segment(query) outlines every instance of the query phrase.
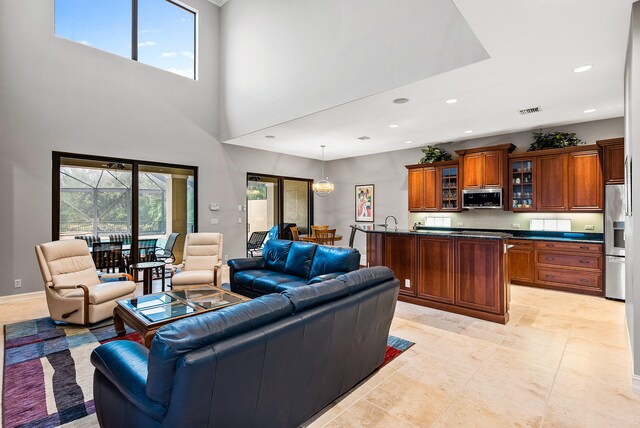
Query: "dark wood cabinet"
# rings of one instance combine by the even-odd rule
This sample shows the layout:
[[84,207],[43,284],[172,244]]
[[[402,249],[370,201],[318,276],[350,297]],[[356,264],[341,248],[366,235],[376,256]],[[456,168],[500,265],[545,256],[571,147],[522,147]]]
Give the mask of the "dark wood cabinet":
[[426,165],[407,165],[408,173],[408,203],[409,211],[414,212],[447,211],[459,211],[460,207],[458,189],[458,165],[457,161],[444,161]]
[[597,142],[598,146],[603,147],[603,164],[604,180],[605,184],[624,184],[625,182],[624,160],[625,156],[624,151],[624,138],[613,138],[615,139],[602,140]]
[[507,155],[516,148],[511,144],[504,145],[462,150],[456,150],[456,153],[461,156],[462,188],[467,189],[496,188],[506,188],[506,173]]
[[384,260],[385,254],[385,235],[382,233],[366,233],[366,267],[383,266],[385,262]]
[[493,313],[503,313],[507,304],[507,300],[503,261],[502,241],[492,240],[464,239],[457,239],[456,250],[458,263],[455,287],[456,305],[476,310]]
[[521,283],[530,284],[534,282],[535,276],[535,258],[534,241],[528,240],[520,240],[510,239],[508,243],[510,247],[508,251],[508,267],[509,277],[511,281],[515,280]]
[[568,159],[567,154],[553,154],[537,157],[537,174],[535,178],[537,189],[536,201],[537,211],[567,211],[568,207]]
[[507,157],[503,155],[503,151],[491,151],[487,152],[484,152],[484,188],[502,188],[505,186],[504,179],[504,168],[505,166],[503,160]]
[[602,169],[599,150],[591,150],[587,151],[573,152],[568,154],[569,160],[569,211],[590,212],[599,212],[603,211],[604,200],[603,195],[603,190]]
[[417,168],[415,169],[409,169],[408,174],[408,205],[409,211],[422,211],[424,204],[424,168]]
[[408,295],[416,296],[415,266],[416,258],[416,237],[402,234],[386,234],[385,243],[385,256],[384,265],[391,269],[400,282],[400,293]]
[[445,238],[418,237],[418,254],[417,275],[418,279],[417,290],[418,297],[440,302],[454,304],[454,250],[453,239]]
[[603,296],[603,248],[601,244],[573,242],[522,240],[510,239],[509,244],[515,246],[508,250],[509,279],[512,283],[599,296]]
[[464,172],[463,189],[478,189],[483,187],[484,181],[484,157],[483,153],[475,153],[464,156],[464,159],[462,168]]

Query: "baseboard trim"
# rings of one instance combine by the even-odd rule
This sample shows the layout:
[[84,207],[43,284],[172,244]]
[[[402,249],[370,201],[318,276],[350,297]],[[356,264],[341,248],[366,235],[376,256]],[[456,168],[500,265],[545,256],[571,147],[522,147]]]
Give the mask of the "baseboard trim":
[[633,374],[631,378],[631,389],[633,393],[638,394],[640,395],[640,375],[637,375]]
[[0,296],[0,304],[13,302],[31,299],[36,298],[41,296],[44,297],[44,291],[39,291],[35,292],[31,292],[13,295],[4,296]]

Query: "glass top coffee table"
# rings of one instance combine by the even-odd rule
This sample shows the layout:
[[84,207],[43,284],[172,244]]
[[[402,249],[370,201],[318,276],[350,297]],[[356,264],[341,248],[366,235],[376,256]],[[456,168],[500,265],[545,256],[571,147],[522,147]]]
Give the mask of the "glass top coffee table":
[[201,288],[196,288],[143,295],[132,299],[118,300],[113,314],[116,333],[120,336],[125,335],[125,324],[141,334],[145,346],[149,348],[156,332],[159,328],[176,320],[206,312],[213,311],[250,300],[246,297],[220,288],[203,285]]

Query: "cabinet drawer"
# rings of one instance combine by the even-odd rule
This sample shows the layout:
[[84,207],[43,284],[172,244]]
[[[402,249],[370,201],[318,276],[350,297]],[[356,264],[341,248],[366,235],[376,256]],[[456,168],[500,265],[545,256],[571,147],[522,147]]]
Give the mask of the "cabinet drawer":
[[537,265],[544,265],[561,266],[566,268],[570,267],[597,270],[602,270],[602,255],[593,254],[573,253],[556,252],[552,251],[538,250],[536,256],[536,261]]
[[575,271],[564,271],[542,268],[538,268],[536,271],[536,282],[545,284],[567,286],[574,286],[584,288],[590,288],[600,290],[602,289],[602,275],[597,273],[590,273]]
[[534,247],[534,241],[530,240],[509,239],[508,241],[508,245],[513,245],[515,250],[516,249],[533,249]]
[[587,252],[602,253],[603,251],[602,244],[571,242],[542,241],[541,241],[536,241],[536,249],[547,249],[564,250],[582,252]]

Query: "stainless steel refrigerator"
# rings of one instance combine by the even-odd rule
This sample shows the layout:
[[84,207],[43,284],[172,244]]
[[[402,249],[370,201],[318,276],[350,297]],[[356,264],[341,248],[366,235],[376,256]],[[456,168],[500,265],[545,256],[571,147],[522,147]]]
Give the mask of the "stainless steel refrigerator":
[[625,300],[625,239],[624,235],[625,221],[625,185],[607,185],[605,188],[605,222],[604,226],[605,238],[606,275],[605,292],[605,297],[620,300]]

